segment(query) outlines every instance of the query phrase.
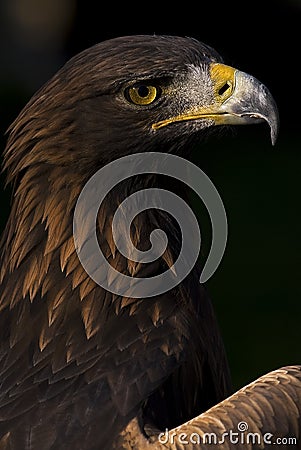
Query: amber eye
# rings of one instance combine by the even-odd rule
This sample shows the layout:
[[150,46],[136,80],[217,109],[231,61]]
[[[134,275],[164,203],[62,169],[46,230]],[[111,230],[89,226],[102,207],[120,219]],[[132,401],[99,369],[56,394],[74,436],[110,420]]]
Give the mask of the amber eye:
[[142,84],[137,84],[127,88],[125,92],[125,96],[127,100],[137,105],[148,105],[152,103],[157,99],[160,94],[160,89],[154,85]]

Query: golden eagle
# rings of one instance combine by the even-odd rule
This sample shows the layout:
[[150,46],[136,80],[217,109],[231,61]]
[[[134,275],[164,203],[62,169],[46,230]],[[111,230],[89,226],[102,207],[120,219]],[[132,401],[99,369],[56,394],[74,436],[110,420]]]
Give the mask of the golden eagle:
[[[114,294],[95,283],[82,267],[75,249],[73,234],[73,216],[77,200],[85,184],[97,170],[120,157],[141,152],[166,152],[188,158],[191,147],[217,125],[269,122],[273,142],[277,134],[277,111],[269,91],[253,77],[225,65],[216,51],[194,39],[171,36],[129,36],[102,42],[73,57],[52,79],[35,94],[11,126],[3,160],[8,182],[13,185],[13,200],[10,216],[1,241],[0,310],[0,449],[21,450],[94,450],[117,448],[206,448],[205,443],[189,442],[186,447],[181,442],[181,432],[215,433],[221,436],[225,430],[234,429],[245,420],[253,433],[298,437],[300,427],[301,379],[300,367],[290,367],[271,373],[231,397],[231,383],[223,344],[206,289],[199,282],[200,269],[197,264],[181,283],[169,291],[146,299]],[[161,210],[150,209],[136,216],[131,229],[133,245],[142,251],[150,247],[149,236],[153,229],[164,229],[168,237],[168,246],[160,258],[147,264],[126,259],[116,248],[111,229],[114,212],[125,198],[140,189],[170,186],[170,180],[163,176],[146,175],[133,177],[116,186],[101,205],[97,219],[97,235],[101,249],[112,266],[127,276],[151,277],[172,267],[179,253],[181,237],[179,228],[171,216]],[[179,427],[173,442],[164,443],[165,431]],[[186,198],[180,181],[172,186],[177,195]],[[218,448],[230,448],[233,444],[226,439]],[[236,445],[232,448],[252,448],[252,443]]]

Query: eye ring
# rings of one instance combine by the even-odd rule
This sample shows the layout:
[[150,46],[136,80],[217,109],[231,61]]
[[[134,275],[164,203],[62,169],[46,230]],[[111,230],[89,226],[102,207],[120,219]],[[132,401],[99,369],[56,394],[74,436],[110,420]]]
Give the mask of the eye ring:
[[153,103],[157,100],[161,93],[161,89],[157,86],[150,84],[144,83],[140,83],[128,87],[125,91],[125,98],[130,102],[136,105],[140,106],[144,106],[149,105]]

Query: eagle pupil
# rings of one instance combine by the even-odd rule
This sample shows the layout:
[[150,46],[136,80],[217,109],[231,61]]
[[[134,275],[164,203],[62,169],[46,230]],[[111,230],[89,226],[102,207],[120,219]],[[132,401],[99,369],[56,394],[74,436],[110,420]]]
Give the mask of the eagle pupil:
[[144,98],[148,96],[149,94],[149,90],[148,86],[144,85],[142,85],[138,87],[137,91],[139,96]]

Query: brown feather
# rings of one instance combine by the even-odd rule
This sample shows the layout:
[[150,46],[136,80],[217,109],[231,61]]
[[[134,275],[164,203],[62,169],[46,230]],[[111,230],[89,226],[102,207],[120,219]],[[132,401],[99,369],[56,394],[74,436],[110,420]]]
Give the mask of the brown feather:
[[[179,80],[182,86],[191,67],[197,67],[207,80],[209,64],[222,60],[214,50],[192,39],[178,37],[133,36],[99,44],[74,57],[32,98],[11,126],[4,156],[4,168],[14,193],[11,213],[0,244],[1,265],[0,284],[0,450],[82,450],[111,449],[114,441],[122,431],[120,447],[130,445],[125,438],[132,433],[126,427],[137,416],[155,429],[176,426],[196,416],[191,427],[203,429],[198,414],[209,409],[203,430],[235,423],[243,412],[252,415],[252,426],[261,430],[268,424],[275,425],[276,409],[284,408],[282,430],[296,430],[299,423],[299,379],[295,369],[272,375],[265,390],[248,388],[213,411],[208,408],[224,399],[230,393],[230,378],[222,340],[207,292],[199,282],[199,266],[195,267],[182,283],[170,291],[151,298],[130,298],[111,293],[95,283],[85,272],[75,250],[73,236],[73,215],[78,197],[85,184],[98,169],[117,158],[140,151],[186,152],[188,144],[202,132],[194,134],[195,128],[166,127],[166,135],[150,132],[152,123],[162,119],[162,108],[137,108],[128,104],[122,94],[125,88],[142,77],[172,83],[173,93]],[[138,263],[122,256],[112,234],[111,225],[115,211],[128,196],[143,188],[166,186],[166,180],[148,173],[140,179],[133,177],[114,187],[100,207],[96,223],[92,224],[90,214],[82,218],[80,233],[86,233],[95,225],[100,247],[111,266],[127,276],[153,277],[173,266],[180,250],[180,231],[170,216],[161,211],[151,209],[137,215],[131,229],[132,244],[142,251],[148,249],[150,233],[157,228],[166,230],[169,245],[164,254],[151,264]],[[131,445],[139,441],[143,449],[152,444],[136,432]],[[203,88],[204,101],[211,98],[208,82]],[[109,284],[119,280],[103,271],[103,277]],[[91,209],[100,199],[91,192]],[[182,188],[175,184],[175,191],[181,196]],[[121,232],[126,232],[126,225],[119,223]],[[237,398],[241,399],[242,409],[238,407]],[[250,405],[254,406],[254,415],[250,414]],[[264,408],[270,413],[267,419]]]

